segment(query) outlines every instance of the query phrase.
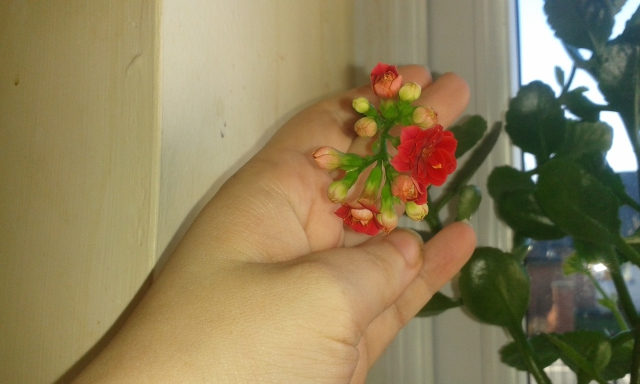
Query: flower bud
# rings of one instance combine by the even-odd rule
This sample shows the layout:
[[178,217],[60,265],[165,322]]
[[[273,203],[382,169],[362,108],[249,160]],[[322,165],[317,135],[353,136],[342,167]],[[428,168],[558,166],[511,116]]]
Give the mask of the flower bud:
[[345,155],[345,154],[329,146],[325,146],[318,149],[312,154],[317,164],[323,169],[328,171],[332,171],[339,168]]
[[412,120],[414,123],[422,128],[429,128],[437,124],[438,120],[436,112],[432,108],[428,107],[416,107],[412,114]]
[[414,221],[418,221],[423,220],[428,213],[428,205],[426,204],[419,205],[412,201],[408,201],[405,206],[405,211],[408,217]]
[[385,184],[382,190],[382,200],[380,212],[377,216],[378,221],[382,226],[386,233],[390,232],[397,227],[399,219],[397,214],[394,208],[393,199],[389,185]]
[[340,203],[345,201],[349,190],[350,186],[342,180],[338,180],[331,183],[328,188],[328,197],[331,202],[336,203]]
[[353,108],[359,113],[363,114],[367,112],[369,110],[370,106],[369,100],[363,97],[359,97],[355,99],[354,99],[352,103]]
[[377,132],[377,124],[373,118],[367,117],[361,117],[355,124],[354,128],[357,134],[362,137],[370,137],[374,136]]
[[380,99],[389,99],[393,98],[397,95],[402,84],[402,77],[398,72],[395,66],[391,66],[383,63],[379,63],[372,71],[370,77],[373,91]]
[[398,197],[404,202],[415,200],[418,196],[419,192],[415,182],[412,177],[406,174],[400,174],[394,178],[392,183],[391,188],[392,195]]
[[414,82],[410,82],[404,84],[400,89],[398,95],[400,100],[410,102],[417,100],[420,96],[421,92],[421,86]]
[[373,211],[378,212],[377,205],[378,207],[378,198],[380,189],[382,182],[382,170],[380,166],[375,166],[371,171],[365,183],[364,188],[362,193],[359,197],[357,201],[364,207]]

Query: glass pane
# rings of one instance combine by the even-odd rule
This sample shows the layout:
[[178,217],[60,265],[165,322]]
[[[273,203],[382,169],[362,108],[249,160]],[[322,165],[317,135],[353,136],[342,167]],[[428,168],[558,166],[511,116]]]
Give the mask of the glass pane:
[[[527,267],[531,277],[531,296],[527,324],[529,334],[544,332],[565,332],[581,329],[602,331],[615,335],[621,328],[611,312],[598,302],[605,296],[615,297],[615,288],[604,265],[590,265],[591,277],[577,274],[566,276],[563,272],[562,264],[574,251],[571,239],[566,238],[557,241],[535,242],[527,259]],[[559,66],[568,76],[572,68],[572,62],[561,44],[547,24],[543,0],[518,0],[521,85],[536,80],[541,80],[551,86],[559,94],[562,87],[556,83],[554,67]],[[608,153],[607,159],[612,168],[621,175],[629,195],[638,200],[640,196],[636,174],[637,168],[632,149],[622,123],[616,113],[602,113],[600,117],[614,128],[613,148]],[[585,95],[596,103],[606,104],[594,81],[585,71],[578,71],[571,87],[585,86],[590,89]],[[624,277],[636,306],[640,308],[640,269],[624,265]],[[546,369],[554,384],[576,383],[576,377],[560,360]],[[620,211],[623,236],[631,236],[640,226],[640,214],[625,206]],[[613,36],[621,33],[627,20],[640,5],[640,0],[629,0],[617,16]],[[534,158],[524,155],[525,169],[535,168]],[[628,383],[628,378],[616,383]]]

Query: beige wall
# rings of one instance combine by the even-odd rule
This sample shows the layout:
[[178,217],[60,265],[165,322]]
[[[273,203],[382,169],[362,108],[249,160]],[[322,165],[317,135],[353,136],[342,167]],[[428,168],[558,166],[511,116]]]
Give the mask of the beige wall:
[[156,221],[159,132],[157,128],[157,95],[156,8],[151,1],[69,1],[64,2],[0,1],[0,383],[50,382],[60,376],[102,336],[128,304],[147,276],[154,260]]
[[145,283],[159,257],[169,251],[204,202],[230,174],[258,149],[285,118],[314,100],[353,85],[352,1],[294,0],[236,1],[232,2],[115,0],[47,2],[17,0],[0,2],[0,382],[49,382],[72,376],[74,364],[95,352],[91,350],[116,322]]
[[353,85],[353,1],[335,0],[283,0],[255,1],[165,0],[163,4],[162,33],[162,169],[158,239],[159,257],[170,252],[202,206],[228,177],[252,155],[288,117],[313,101]]

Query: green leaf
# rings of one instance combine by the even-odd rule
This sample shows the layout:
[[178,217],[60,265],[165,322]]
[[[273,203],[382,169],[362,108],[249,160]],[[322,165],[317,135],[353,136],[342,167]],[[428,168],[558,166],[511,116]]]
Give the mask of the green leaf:
[[562,146],[558,151],[558,156],[568,156],[576,158],[586,153],[606,153],[611,148],[613,137],[613,130],[608,124],[601,122],[581,122],[571,121],[567,123],[565,138]]
[[612,355],[608,365],[602,373],[602,377],[606,380],[610,381],[619,379],[630,373],[631,363],[634,344],[633,332],[630,330],[618,333],[610,340],[612,351]]
[[563,273],[565,275],[569,275],[577,273],[589,273],[581,258],[574,252],[572,255],[565,259],[562,265]]
[[487,123],[485,119],[477,114],[469,118],[460,125],[457,125],[449,128],[458,142],[455,155],[456,158],[459,158],[465,153],[476,145],[483,136],[487,130]]
[[584,93],[587,89],[584,87],[580,87],[566,93],[562,98],[562,100],[570,112],[583,120],[591,122],[595,122],[599,120],[600,110],[600,106],[594,103],[585,96]]
[[480,190],[477,186],[473,185],[468,185],[459,190],[459,200],[456,208],[457,210],[456,221],[460,221],[468,219],[476,212],[478,208],[481,201],[482,196]]
[[501,197],[497,200],[497,212],[500,218],[514,230],[524,236],[539,240],[550,240],[559,239],[566,236],[566,233],[561,230],[545,213],[539,205],[536,199],[534,191],[519,190],[510,192],[503,193]]
[[428,317],[435,316],[449,309],[459,307],[463,304],[460,299],[454,299],[447,296],[439,292],[436,292],[425,306],[418,312],[417,317]]
[[526,173],[509,166],[501,166],[493,169],[487,180],[487,185],[490,196],[497,200],[505,193],[520,190],[531,191],[535,190],[535,184],[532,179],[531,176]]
[[458,281],[462,302],[472,315],[482,322],[505,327],[513,325],[520,326],[520,323],[526,312],[528,305],[530,285],[528,276],[522,264],[518,262],[512,254],[505,253],[498,249],[489,247],[479,247],[474,252],[471,258],[462,269]]
[[536,198],[546,215],[561,229],[576,239],[596,244],[607,244],[617,239],[621,222],[618,217],[618,201],[614,194],[597,179],[583,171],[577,164],[565,160],[553,159],[542,166],[540,170]]
[[576,251],[576,256],[581,260],[583,264],[591,264],[602,263],[606,265],[610,264],[610,259],[615,253],[615,249],[613,243],[599,244],[594,244],[594,243],[581,240],[574,240],[574,247]]
[[610,108],[632,117],[633,109],[633,104],[635,97],[635,84],[634,77],[637,71],[637,63],[640,59],[637,52],[638,44],[631,44],[616,41],[606,45],[600,54],[590,61],[591,65],[588,69],[598,81],[600,90],[609,104]]
[[544,7],[550,25],[555,32],[555,35],[566,43],[579,48],[585,48],[591,50],[595,49],[606,42],[611,34],[614,23],[614,17],[621,7],[620,1],[602,0],[546,0]]
[[[536,335],[528,339],[542,369],[550,365],[560,358],[557,350],[546,338],[541,335]],[[527,366],[523,358],[515,341],[513,341],[502,347],[499,352],[502,362],[512,367],[522,371],[528,371]]]
[[489,192],[496,202],[498,215],[503,220],[520,235],[539,240],[557,239],[566,236],[543,212],[535,198],[535,184],[529,175],[512,167],[504,166],[494,168],[488,179],[488,186]]
[[559,101],[550,87],[539,81],[534,81],[520,89],[516,97],[511,100],[506,117],[506,130],[514,144],[526,152],[534,154],[541,163],[547,160],[560,146],[564,137],[565,125],[564,112]]
[[602,333],[591,331],[576,331],[560,334],[544,334],[544,336],[558,349],[560,356],[564,363],[576,373],[588,376],[589,380],[596,380],[604,383],[601,374],[608,365],[612,355],[612,349],[608,339]]
[[625,29],[619,38],[620,41],[625,42],[638,44],[640,41],[640,5],[635,12],[625,25]]

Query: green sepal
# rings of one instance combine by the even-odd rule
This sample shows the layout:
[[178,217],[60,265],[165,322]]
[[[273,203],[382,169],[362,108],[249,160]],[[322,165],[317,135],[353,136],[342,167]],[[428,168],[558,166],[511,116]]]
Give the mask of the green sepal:
[[445,295],[440,292],[436,292],[425,306],[418,312],[417,317],[429,317],[438,315],[449,309],[459,307],[463,304],[460,299],[455,299]]

